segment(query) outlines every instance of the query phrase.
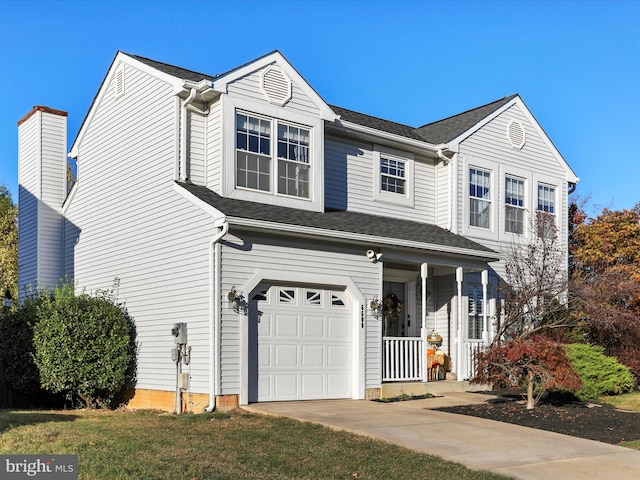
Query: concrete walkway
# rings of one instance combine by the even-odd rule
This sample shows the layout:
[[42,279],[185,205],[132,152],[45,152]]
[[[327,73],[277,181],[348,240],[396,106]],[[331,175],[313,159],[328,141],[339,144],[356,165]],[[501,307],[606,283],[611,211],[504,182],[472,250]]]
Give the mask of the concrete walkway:
[[480,403],[486,398],[473,393],[451,392],[437,398],[390,403],[355,400],[281,402],[253,404],[242,408],[257,413],[288,417],[320,424],[383,440],[465,465],[473,469],[489,471],[520,479],[595,479],[636,480],[640,478],[640,451],[589,440],[479,418],[436,411],[432,409],[447,406]]

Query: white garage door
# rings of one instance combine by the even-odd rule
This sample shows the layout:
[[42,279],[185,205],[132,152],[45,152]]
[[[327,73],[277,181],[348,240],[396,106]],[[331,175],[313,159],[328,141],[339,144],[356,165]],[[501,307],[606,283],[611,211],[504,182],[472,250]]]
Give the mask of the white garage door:
[[254,324],[252,337],[258,341],[254,361],[257,365],[257,377],[253,387],[257,392],[250,392],[250,396],[259,401],[350,398],[351,394],[351,358],[352,330],[348,300],[346,292],[310,287],[269,286],[258,290],[253,299],[250,318]]

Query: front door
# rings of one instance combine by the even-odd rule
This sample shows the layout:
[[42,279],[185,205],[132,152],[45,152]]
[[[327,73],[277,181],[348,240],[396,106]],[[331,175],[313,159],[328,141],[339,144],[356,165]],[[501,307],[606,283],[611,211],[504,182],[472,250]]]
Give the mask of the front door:
[[384,319],[383,336],[388,337],[407,337],[410,326],[407,311],[407,301],[406,297],[407,287],[405,282],[383,281],[383,305]]

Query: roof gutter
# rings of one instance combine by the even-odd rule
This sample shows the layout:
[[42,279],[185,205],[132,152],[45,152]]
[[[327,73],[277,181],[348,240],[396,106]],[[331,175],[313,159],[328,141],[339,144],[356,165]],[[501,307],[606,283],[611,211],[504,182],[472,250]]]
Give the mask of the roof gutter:
[[[482,251],[469,248],[454,247],[438,244],[376,236],[372,235],[319,228],[298,225],[286,224],[287,232],[301,236],[309,236],[313,237],[322,236],[345,241],[363,242],[373,244],[381,244],[398,247],[414,248],[424,250],[440,253],[469,256],[484,261],[498,261],[501,257],[497,252],[491,251]],[[243,218],[241,217],[227,217],[227,221],[234,225],[263,230],[273,230],[281,233],[284,227],[281,223]]]
[[339,120],[335,122],[335,124],[345,129],[350,131],[369,135],[385,139],[391,141],[401,143],[406,146],[410,146],[417,149],[426,150],[432,153],[435,153],[439,150],[445,150],[448,148],[447,144],[440,144],[436,145],[423,141],[379,130],[343,120]]

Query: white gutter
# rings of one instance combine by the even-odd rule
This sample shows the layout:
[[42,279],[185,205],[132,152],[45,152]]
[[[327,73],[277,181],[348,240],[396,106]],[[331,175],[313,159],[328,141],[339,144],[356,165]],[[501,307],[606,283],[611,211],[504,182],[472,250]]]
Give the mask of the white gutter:
[[181,136],[180,141],[181,145],[180,154],[181,155],[180,162],[180,181],[187,181],[186,171],[187,161],[186,162],[187,152],[187,133],[188,129],[187,116],[187,107],[195,98],[197,92],[196,88],[191,88],[189,96],[183,102],[181,108]]
[[[469,256],[482,259],[500,260],[501,257],[496,252],[483,252],[471,249],[407,240],[403,240],[364,234],[289,224],[286,227],[287,232],[307,236],[323,236],[346,241],[359,241],[363,242],[421,249],[422,250],[428,250],[440,253],[446,253]],[[264,230],[271,230],[282,232],[283,224],[274,222],[257,220],[238,217],[228,217],[227,220],[235,225]]]
[[204,409],[209,413],[215,410],[215,405],[216,397],[221,393],[221,384],[220,377],[221,373],[220,358],[220,342],[221,334],[220,330],[221,316],[221,273],[219,267],[221,263],[221,246],[219,242],[227,233],[229,229],[229,225],[224,217],[214,223],[214,228],[220,228],[220,231],[211,238],[209,245],[210,297],[210,346],[209,369],[209,396],[210,400],[209,405]]
[[362,133],[389,140],[397,142],[417,148],[430,151],[435,153],[439,150],[447,149],[447,144],[441,144],[435,145],[421,140],[413,139],[403,136],[368,127],[354,123],[342,120],[337,120],[335,124],[350,131]]

